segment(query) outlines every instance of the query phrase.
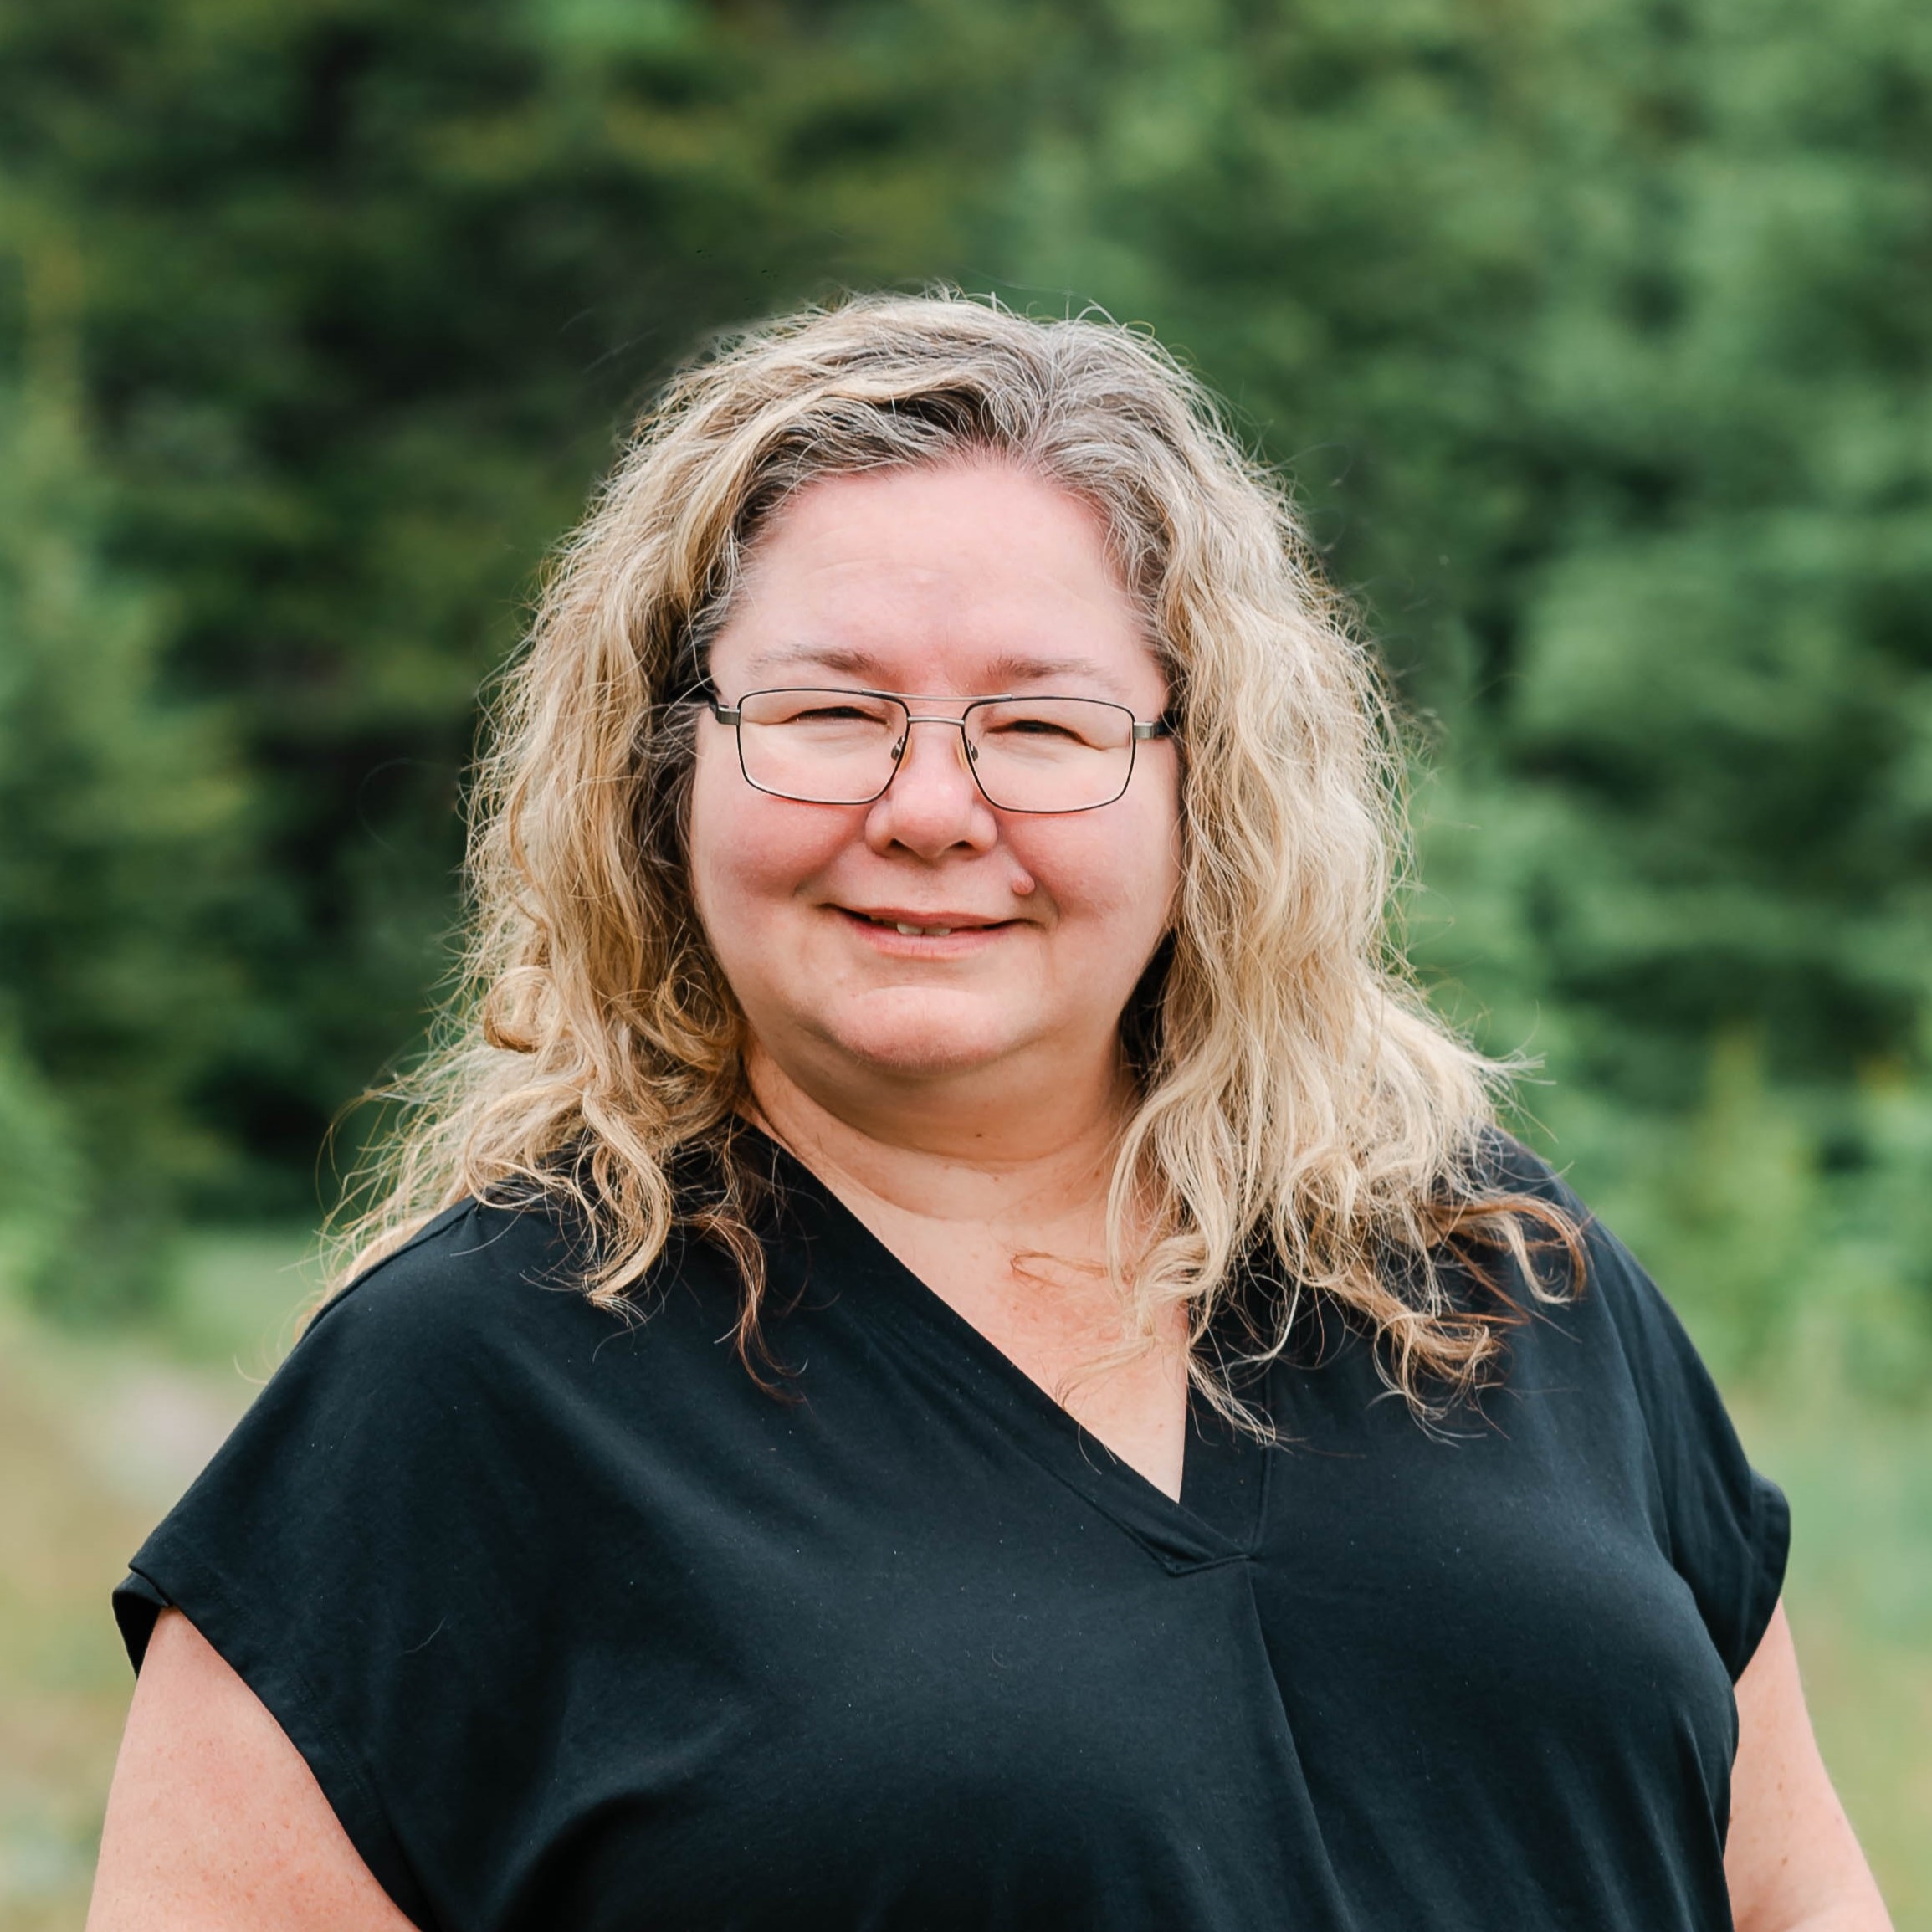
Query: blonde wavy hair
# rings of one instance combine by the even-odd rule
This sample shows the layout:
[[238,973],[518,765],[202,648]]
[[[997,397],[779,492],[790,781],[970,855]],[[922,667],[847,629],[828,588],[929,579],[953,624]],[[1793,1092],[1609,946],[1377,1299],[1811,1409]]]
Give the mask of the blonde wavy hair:
[[[1521,1307],[1501,1288],[1502,1263],[1538,1297],[1567,1292],[1530,1253],[1554,1241],[1578,1262],[1576,1232],[1560,1211],[1494,1181],[1494,1104],[1507,1068],[1478,1054],[1427,1007],[1391,935],[1407,849],[1402,748],[1371,655],[1320,573],[1283,484],[1245,454],[1200,385],[1147,336],[1092,317],[1039,321],[949,291],[917,298],[867,296],[785,317],[732,339],[669,382],[553,566],[526,650],[505,675],[473,798],[469,966],[425,1063],[386,1094],[402,1108],[341,1241],[345,1281],[392,1252],[431,1215],[468,1197],[541,1202],[590,1230],[583,1289],[596,1303],[628,1309],[679,1222],[730,1252],[742,1281],[740,1352],[761,1374],[760,1191],[771,1171],[746,1134],[745,1022],[694,914],[684,826],[705,660],[760,536],[796,492],[825,476],[962,460],[1000,460],[1051,481],[1097,510],[1168,677],[1184,766],[1182,877],[1174,925],[1121,1022],[1137,1098],[1120,1134],[1109,1204],[1109,1268],[1148,1335],[1163,1304],[1182,1303],[1198,1343],[1223,1305],[1240,1307],[1244,1360],[1279,1354],[1309,1297],[1335,1304],[1375,1337],[1384,1378],[1425,1414],[1489,1377]],[[1197,1346],[1194,1376],[1217,1407],[1248,1420],[1221,1350]],[[1447,1258],[1489,1292],[1452,1294]],[[720,1181],[694,1197],[691,1157]]]

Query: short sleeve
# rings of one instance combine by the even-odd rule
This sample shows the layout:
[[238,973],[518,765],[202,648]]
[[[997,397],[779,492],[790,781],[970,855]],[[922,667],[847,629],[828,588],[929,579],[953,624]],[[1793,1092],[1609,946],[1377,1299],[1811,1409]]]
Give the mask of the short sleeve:
[[[520,1667],[509,1638],[531,1585],[525,1553],[541,1544],[542,1345],[515,1331],[524,1303],[588,1304],[524,1285],[546,1253],[507,1213],[456,1208],[320,1313],[194,1486],[136,1555],[114,1609],[137,1670],[160,1611],[177,1607],[259,1698],[301,1754],[370,1871],[413,1923],[429,1928],[466,1916],[466,1867],[506,1819],[487,1772],[493,1713],[515,1703]],[[433,1790],[443,1814],[432,1821],[418,1795]]]
[[1586,1230],[1591,1273],[1587,1293],[1599,1299],[1617,1333],[1640,1407],[1660,1490],[1671,1562],[1689,1586],[1710,1637],[1734,1683],[1750,1663],[1778,1602],[1786,1569],[1790,1530],[1788,1508],[1781,1489],[1751,1467],[1714,1383],[1681,1323],[1655,1284],[1616,1238],[1594,1222]]

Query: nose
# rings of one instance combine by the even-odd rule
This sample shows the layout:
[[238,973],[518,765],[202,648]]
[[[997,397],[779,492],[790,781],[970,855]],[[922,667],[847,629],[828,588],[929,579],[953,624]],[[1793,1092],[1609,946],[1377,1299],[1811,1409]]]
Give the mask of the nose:
[[998,823],[971,774],[963,732],[952,720],[921,717],[909,724],[905,747],[891,784],[868,811],[866,841],[878,852],[897,847],[930,858],[961,848],[974,850],[988,848],[998,840]]

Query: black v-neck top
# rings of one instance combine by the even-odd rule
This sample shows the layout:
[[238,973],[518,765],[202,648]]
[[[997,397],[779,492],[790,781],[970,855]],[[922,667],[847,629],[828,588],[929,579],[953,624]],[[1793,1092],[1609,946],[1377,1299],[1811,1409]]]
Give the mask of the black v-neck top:
[[[320,1316],[202,1478],[138,1554],[115,1606],[136,1666],[160,1607],[177,1605],[260,1697],[305,1759],[368,1867],[417,1924],[443,1929],[1106,1928],[1108,1932],[1672,1931],[1730,1924],[1721,1865],[1736,1723],[1731,1690],[1776,1605],[1786,1541],[1783,1499],[1748,1467],[1710,1382],[1658,1294],[1619,1245],[1593,1227],[1587,1292],[1514,1331],[1508,1383],[1432,1434],[1381,1389],[1369,1346],[1335,1319],[1263,1391],[1286,1443],[1265,1448],[1197,1413],[1178,1504],[1117,1460],[898,1262],[797,1164],[775,1154],[785,1203],[771,1242],[773,1350],[792,1371],[782,1399],[761,1391],[733,1355],[734,1275],[710,1247],[676,1244],[653,1275],[648,1319],[628,1328],[562,1284],[569,1248],[544,1214],[468,1204],[444,1214]],[[1565,1200],[1549,1173],[1513,1150],[1518,1177]]]

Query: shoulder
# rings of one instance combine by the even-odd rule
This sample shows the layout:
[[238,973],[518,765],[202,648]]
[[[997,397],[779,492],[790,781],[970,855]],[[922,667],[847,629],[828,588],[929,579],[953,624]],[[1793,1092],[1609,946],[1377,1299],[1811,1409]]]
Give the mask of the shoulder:
[[541,1203],[514,1209],[466,1199],[443,1211],[341,1289],[318,1311],[307,1332],[356,1327],[405,1330],[447,1321],[513,1320],[527,1311],[533,1294],[581,1291],[580,1243],[573,1243],[558,1217]]
[[578,1248],[556,1219],[537,1208],[506,1209],[469,1201],[446,1211],[325,1304],[269,1381],[169,1524],[161,1540],[192,1534],[228,1549],[242,1524],[259,1536],[294,1535],[320,1509],[348,1512],[365,1535],[398,1546],[450,1533],[480,1535],[458,1499],[538,1491],[557,1466],[558,1445],[578,1444],[608,1420],[648,1411],[670,1429],[712,1397],[724,1371],[715,1337],[730,1328],[710,1295],[689,1291],[705,1258],[694,1253],[660,1268],[646,1304],[635,1310],[599,1308],[584,1293]]
[[1489,1130],[1481,1140],[1473,1178],[1486,1193],[1534,1204],[1553,1217],[1542,1226],[1525,1229],[1539,1278],[1519,1304],[1529,1318],[1511,1337],[1512,1357],[1555,1351],[1559,1360],[1581,1344],[1607,1367],[1614,1361],[1617,1383],[1631,1390],[1654,1424],[1660,1409],[1675,1410],[1693,1389],[1702,1402],[1709,1382],[1694,1345],[1664,1294],[1633,1254],[1551,1165],[1501,1130]]
[[1468,1179],[1475,1189],[1487,1195],[1523,1197],[1559,1210],[1580,1224],[1588,1220],[1588,1212],[1570,1185],[1553,1166],[1501,1127],[1489,1126],[1478,1130],[1468,1162]]
[[1626,1299],[1634,1275],[1651,1297],[1658,1292],[1627,1250],[1555,1167],[1500,1128],[1489,1128],[1479,1135],[1469,1169],[1469,1180],[1478,1196],[1518,1210],[1533,1253],[1540,1257],[1538,1287],[1556,1290],[1556,1300],[1581,1301],[1605,1283],[1615,1300]]
[[583,1294],[569,1243],[556,1218],[537,1208],[514,1212],[468,1200],[443,1211],[395,1250],[351,1282],[315,1313],[284,1366],[296,1371],[346,1362],[358,1373],[443,1374],[500,1351],[526,1346],[558,1330],[582,1328],[587,1320],[608,1327],[617,1318],[599,1314]]
[[689,1323],[657,1320],[670,1304],[715,1299],[716,1269],[707,1255],[674,1243],[622,1309],[596,1305],[586,1292],[587,1248],[581,1232],[541,1202],[510,1207],[469,1199],[447,1209],[339,1292],[315,1314],[284,1367],[393,1386],[399,1381],[426,1388],[528,1370],[538,1362],[585,1366],[612,1351],[628,1359],[643,1335],[659,1347]]

